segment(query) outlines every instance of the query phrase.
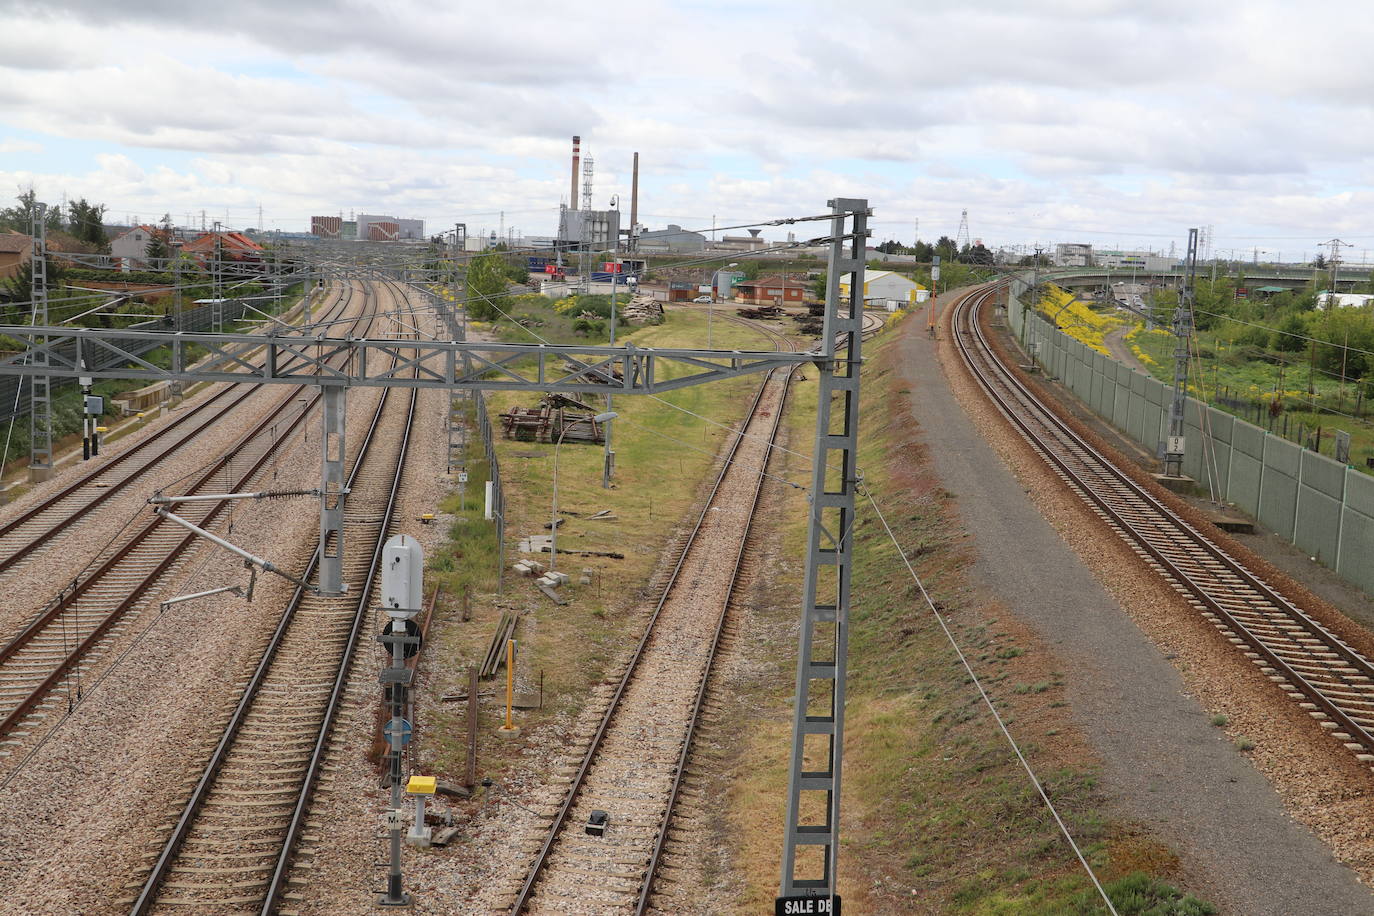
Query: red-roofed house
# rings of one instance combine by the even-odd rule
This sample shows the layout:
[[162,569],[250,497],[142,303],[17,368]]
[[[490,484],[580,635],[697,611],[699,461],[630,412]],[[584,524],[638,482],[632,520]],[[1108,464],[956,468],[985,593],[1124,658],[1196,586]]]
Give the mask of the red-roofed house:
[[0,278],[16,275],[22,267],[30,258],[32,249],[32,238],[25,234],[10,232],[0,232]]
[[240,232],[224,231],[205,233],[193,240],[183,244],[181,250],[184,254],[188,254],[203,262],[212,261],[216,250],[216,238],[220,240],[222,255],[225,260],[257,262],[261,260],[264,248]]

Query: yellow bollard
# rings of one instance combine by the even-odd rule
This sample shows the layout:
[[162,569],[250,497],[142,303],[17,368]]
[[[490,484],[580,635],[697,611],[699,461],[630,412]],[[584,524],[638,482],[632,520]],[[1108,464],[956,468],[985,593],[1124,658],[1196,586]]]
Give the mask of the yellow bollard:
[[497,730],[502,736],[511,737],[519,733],[519,728],[513,725],[513,695],[514,673],[515,643],[514,639],[508,639],[506,649],[507,686],[506,695],[506,708],[505,723]]

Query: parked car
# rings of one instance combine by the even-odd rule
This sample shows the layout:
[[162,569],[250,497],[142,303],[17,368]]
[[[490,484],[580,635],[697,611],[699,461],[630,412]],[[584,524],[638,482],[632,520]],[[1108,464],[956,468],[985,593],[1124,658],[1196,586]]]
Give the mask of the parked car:
[[693,299],[692,302],[700,304],[711,303],[713,302],[713,298],[708,295],[702,295]]

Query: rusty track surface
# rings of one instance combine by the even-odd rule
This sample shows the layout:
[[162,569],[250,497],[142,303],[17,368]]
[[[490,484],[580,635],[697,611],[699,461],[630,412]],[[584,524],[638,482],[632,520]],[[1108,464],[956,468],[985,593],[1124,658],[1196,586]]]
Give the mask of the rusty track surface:
[[979,323],[979,309],[999,292],[998,287],[981,287],[954,303],[954,340],[972,373],[992,401],[1063,480],[1141,557],[1268,677],[1362,763],[1374,764],[1374,664],[1266,583],[1123,472],[1060,421],[997,357]]
[[[131,908],[135,916],[157,910],[274,913],[283,900],[290,871],[306,832],[309,809],[360,636],[367,621],[374,583],[399,494],[419,392],[384,389],[347,481],[345,579],[349,591],[341,597],[323,597],[297,587],[239,700]],[[313,576],[317,560],[312,558],[303,578]]]

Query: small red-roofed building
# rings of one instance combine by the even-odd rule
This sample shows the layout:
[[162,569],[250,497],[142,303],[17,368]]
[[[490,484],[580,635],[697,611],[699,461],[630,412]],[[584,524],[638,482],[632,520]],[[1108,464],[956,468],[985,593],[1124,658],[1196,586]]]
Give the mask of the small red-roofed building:
[[31,256],[33,242],[31,237],[25,234],[13,232],[0,232],[0,278],[16,275]]

